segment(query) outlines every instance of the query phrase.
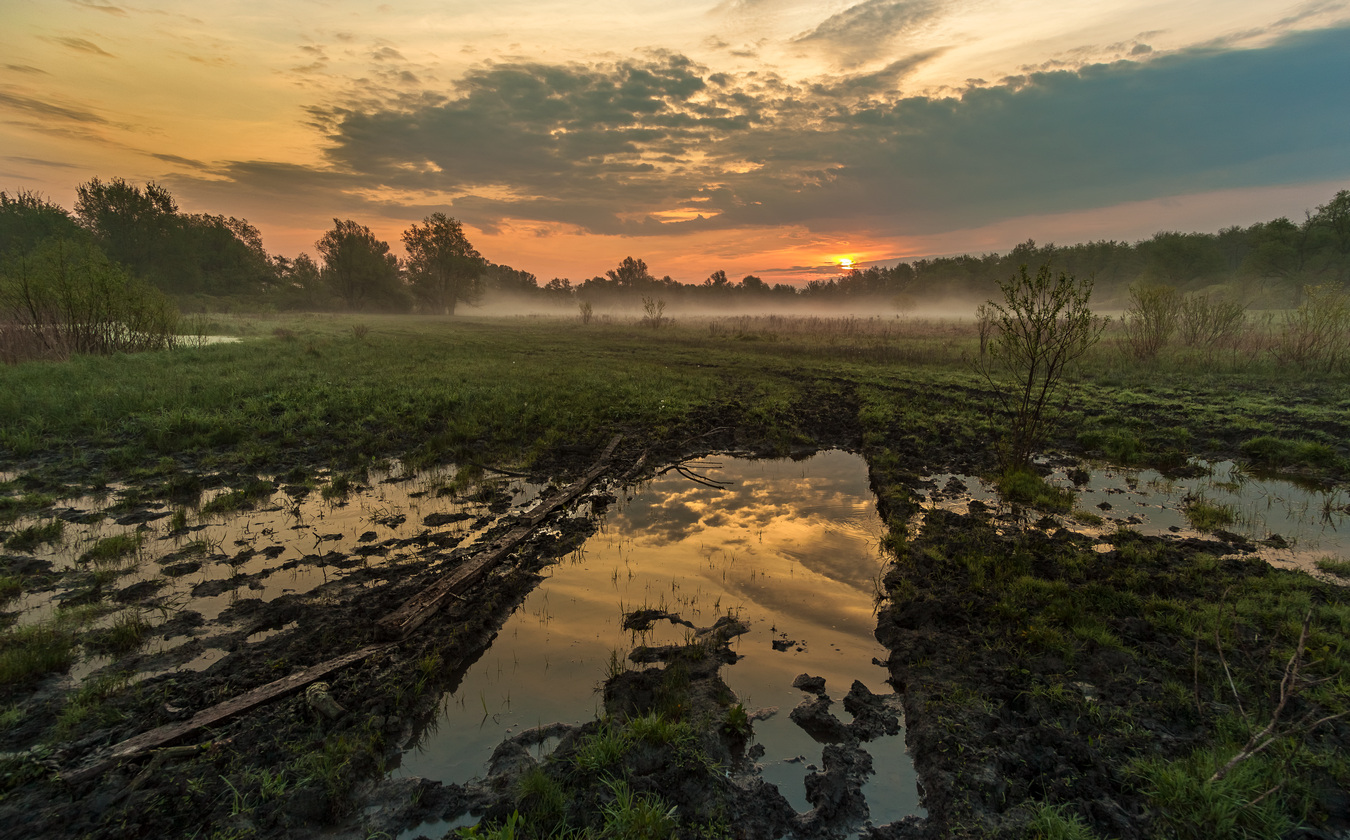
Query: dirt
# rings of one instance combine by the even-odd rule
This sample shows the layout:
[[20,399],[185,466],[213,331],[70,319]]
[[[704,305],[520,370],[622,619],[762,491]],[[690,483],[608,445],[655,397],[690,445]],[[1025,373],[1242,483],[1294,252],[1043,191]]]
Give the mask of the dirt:
[[[500,824],[520,805],[516,782],[534,770],[557,777],[601,724],[526,732],[502,742],[482,782],[463,786],[386,775],[434,719],[439,701],[488,647],[502,622],[538,582],[538,572],[583,544],[595,525],[560,515],[501,567],[408,640],[326,680],[343,713],[331,720],[311,709],[300,692],[187,738],[197,752],[139,755],[83,782],[66,781],[129,736],[173,722],[299,669],[372,643],[374,624],[467,554],[443,540],[398,567],[355,567],[346,577],[301,596],[283,595],[267,602],[242,596],[221,616],[235,628],[225,657],[201,672],[164,673],[111,696],[98,716],[53,750],[28,748],[57,722],[65,701],[63,676],[0,689],[0,704],[24,703],[25,720],[0,743],[0,820],[7,836],[35,838],[176,836],[363,837],[471,814]],[[1140,619],[1120,618],[1111,627],[1128,649],[1090,648],[1071,663],[1047,653],[1018,658],[995,629],[993,597],[940,566],[919,562],[894,571],[886,584],[901,595],[880,615],[877,636],[889,650],[890,679],[902,697],[906,740],[919,773],[928,815],[870,829],[873,838],[1025,837],[1031,802],[1064,803],[1100,836],[1125,839],[1154,836],[1153,814],[1123,767],[1142,755],[1180,755],[1210,735],[1210,719],[1168,706],[1157,696],[1163,681],[1188,670],[1193,653]],[[821,766],[807,778],[810,811],[801,815],[756,774],[750,730],[724,725],[733,702],[718,669],[734,666],[734,624],[702,628],[700,654],[681,646],[633,651],[633,661],[654,666],[615,675],[603,686],[605,709],[625,721],[670,705],[672,668],[703,762],[676,745],[648,744],[622,758],[635,793],[660,793],[688,825],[706,825],[740,838],[837,837],[856,832],[868,816],[860,790],[872,767],[866,742],[898,728],[901,715],[862,685],[830,686],[802,674],[803,700],[790,717],[823,745]],[[825,388],[814,403],[793,407],[811,439],[768,441],[736,403],[709,409],[670,440],[648,451],[631,439],[621,448],[610,474],[635,480],[654,465],[715,452],[805,456],[820,446],[859,447],[856,405]],[[987,470],[990,456],[955,432],[950,440],[894,440],[867,450],[883,518],[904,518],[919,510],[923,473]],[[931,511],[924,535],[901,548],[921,559],[925,550],[977,543],[986,550],[1011,552],[1028,543],[1033,555],[1053,556],[1076,537],[1031,528],[1022,539],[999,534],[978,509],[969,515]],[[1128,735],[1036,698],[1033,685],[1052,676],[1076,687],[1075,706],[1125,710],[1139,725]],[[572,784],[566,815],[576,825],[592,825],[614,795],[597,773]],[[1350,802],[1329,788],[1319,793],[1319,836],[1350,836]],[[590,463],[594,448],[559,448],[539,461],[539,480],[576,475]],[[1156,575],[1182,571],[1196,554],[1227,555],[1241,545],[1166,543]],[[1234,560],[1211,580],[1193,582],[1193,597],[1267,573]],[[202,654],[190,643],[168,652],[141,654],[134,665],[153,671]],[[167,640],[182,639],[202,623],[202,616],[183,611],[155,631]],[[562,741],[542,765],[529,749],[549,736]],[[1341,720],[1324,734],[1350,751],[1350,728]],[[117,599],[136,602],[154,591],[127,589]],[[353,566],[360,556],[335,553],[326,562]],[[635,617],[634,621],[684,620],[664,613]],[[831,711],[837,700],[853,718],[847,725]],[[184,558],[169,574],[203,561]],[[1121,561],[1119,547],[1103,564]],[[5,557],[12,570],[25,559]]]

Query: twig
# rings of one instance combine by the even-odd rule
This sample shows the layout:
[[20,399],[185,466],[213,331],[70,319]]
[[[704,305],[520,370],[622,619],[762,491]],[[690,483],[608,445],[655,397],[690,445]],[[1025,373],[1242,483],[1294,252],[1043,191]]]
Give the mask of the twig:
[[1286,666],[1280,685],[1280,699],[1268,725],[1258,733],[1252,735],[1246,745],[1209,779],[1211,783],[1220,780],[1237,765],[1262,751],[1278,740],[1279,735],[1276,731],[1282,714],[1290,698],[1295,694],[1298,687],[1297,682],[1304,648],[1310,628],[1313,610],[1309,609],[1305,617],[1298,643]]
[[729,481],[720,481],[695,474],[690,470],[680,465],[676,465],[675,470],[681,475],[697,483],[716,489],[724,489],[734,482]]
[[1219,631],[1219,622],[1216,620],[1214,632],[1216,648],[1238,708],[1245,721],[1250,719],[1249,718],[1243,707],[1240,696],[1225,657]]

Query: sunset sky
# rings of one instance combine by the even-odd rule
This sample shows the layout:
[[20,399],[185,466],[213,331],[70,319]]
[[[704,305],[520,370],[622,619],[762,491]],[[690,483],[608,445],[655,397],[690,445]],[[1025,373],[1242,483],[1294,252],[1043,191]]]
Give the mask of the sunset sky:
[[222,0],[212,3],[148,0],[0,0],[0,190],[34,189],[71,208],[76,186],[94,176],[165,184],[185,211],[243,216],[261,229],[268,250],[292,256],[308,250],[335,217],[355,219],[396,245],[401,230],[437,210],[458,218],[485,257],[549,278],[590,278],[631,254],[683,282],[699,282],[715,269],[777,282],[835,273],[845,257],[861,264],[949,253],[1005,250],[1026,239],[1063,244],[1102,238],[1135,240],[1159,230],[1207,230],[1303,213],[1350,185],[1350,2],[1251,0],[707,0],[523,0],[366,3],[353,0]]

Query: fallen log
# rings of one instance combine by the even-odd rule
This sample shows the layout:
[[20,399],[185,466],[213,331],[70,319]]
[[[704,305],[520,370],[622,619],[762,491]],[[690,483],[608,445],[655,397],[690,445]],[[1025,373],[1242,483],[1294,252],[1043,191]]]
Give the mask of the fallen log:
[[396,610],[378,621],[376,625],[377,636],[382,639],[395,640],[406,638],[436,613],[450,597],[458,597],[458,593],[470,587],[484,576],[553,512],[573,501],[602,474],[622,436],[615,435],[600,455],[595,464],[580,478],[521,517],[522,524],[490,543],[460,566],[413,596]]
[[321,678],[391,647],[386,643],[367,647],[318,664],[201,711],[189,720],[166,725],[140,734],[115,745],[104,759],[95,764],[64,775],[66,781],[75,784],[94,778],[116,765],[144,751],[167,746],[198,729],[220,723],[238,714],[296,691]]

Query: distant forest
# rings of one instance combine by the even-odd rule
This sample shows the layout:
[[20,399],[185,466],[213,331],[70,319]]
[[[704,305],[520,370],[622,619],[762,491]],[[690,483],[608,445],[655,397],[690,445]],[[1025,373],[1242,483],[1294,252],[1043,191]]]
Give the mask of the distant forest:
[[578,281],[558,277],[541,284],[533,274],[489,261],[467,242],[459,222],[438,212],[401,235],[407,256],[400,259],[362,223],[340,219],[316,244],[317,260],[303,254],[293,260],[266,252],[259,231],[245,220],[215,215],[182,213],[168,190],[151,182],[142,187],[115,178],[106,182],[96,178],[80,186],[73,212],[28,191],[0,194],[0,279],[10,282],[37,266],[59,264],[68,252],[114,265],[131,277],[161,291],[186,311],[248,310],[365,311],[454,313],[458,304],[475,304],[486,297],[520,303],[630,305],[645,297],[671,306],[750,310],[784,304],[883,305],[897,312],[927,304],[985,300],[1023,265],[1044,265],[1095,281],[1094,303],[1108,307],[1125,304],[1132,286],[1153,285],[1221,297],[1249,306],[1277,308],[1297,305],[1306,286],[1344,286],[1350,279],[1350,191],[1343,190],[1298,222],[1285,218],[1208,233],[1160,232],[1140,242],[1100,241],[1063,247],[1026,242],[1008,252],[937,258],[848,271],[799,286],[768,283],[752,274],[735,281],[719,270],[700,282],[681,283],[668,276],[657,277],[641,258],[628,257],[602,274]]

